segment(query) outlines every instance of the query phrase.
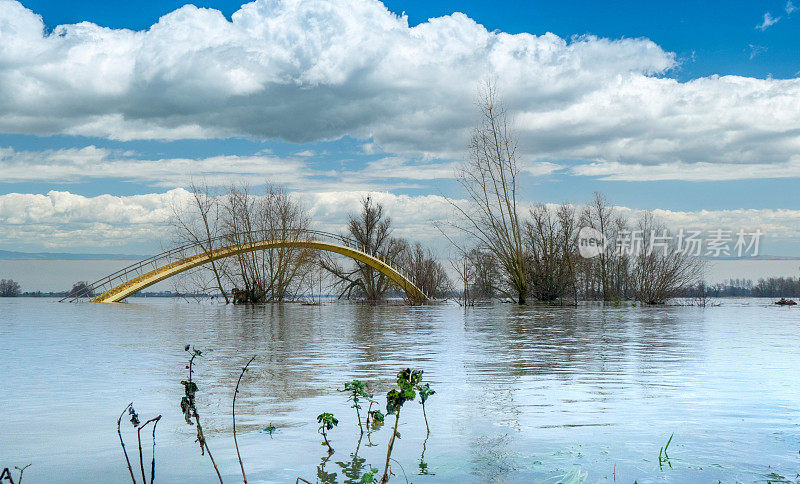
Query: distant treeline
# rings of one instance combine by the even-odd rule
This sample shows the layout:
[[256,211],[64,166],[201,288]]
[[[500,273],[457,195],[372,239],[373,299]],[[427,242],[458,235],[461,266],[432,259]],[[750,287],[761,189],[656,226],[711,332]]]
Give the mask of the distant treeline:
[[[64,291],[2,291],[4,286],[0,283],[0,297],[58,297],[77,296],[74,290]],[[171,291],[144,291],[133,294],[129,297],[161,297],[168,298],[172,297],[191,298],[205,298],[212,297],[208,294],[198,293],[179,293]],[[92,297],[97,294],[93,292],[81,297]]]
[[762,278],[755,282],[750,279],[730,279],[724,282],[711,285],[699,284],[688,289],[684,293],[684,297],[699,297],[703,295],[707,297],[800,297],[800,278],[784,277],[771,277],[766,279]]

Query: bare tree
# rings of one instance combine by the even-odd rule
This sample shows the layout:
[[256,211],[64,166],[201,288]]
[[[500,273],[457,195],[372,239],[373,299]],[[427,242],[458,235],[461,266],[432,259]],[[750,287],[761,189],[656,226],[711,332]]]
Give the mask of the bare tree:
[[[294,242],[306,239],[310,225],[310,219],[304,207],[290,194],[281,188],[267,184],[264,196],[252,196],[248,186],[232,187],[225,196],[223,221],[225,238],[230,245],[254,244],[266,240]],[[231,283],[241,287],[236,294],[238,302],[282,301],[293,295],[299,288],[300,282],[310,269],[314,259],[311,249],[286,244],[282,246],[260,251],[240,252],[228,273]]]
[[500,294],[501,276],[497,260],[492,252],[476,249],[474,249],[467,253],[467,257],[473,273],[472,285],[470,289],[472,299],[490,299],[495,297]]
[[[264,202],[264,206],[260,212],[261,216],[260,224],[267,233],[270,240],[279,240],[295,242],[307,238],[311,222],[308,214],[304,207],[293,197],[281,189],[269,187]],[[270,298],[274,301],[281,301],[292,295],[303,285],[305,280],[309,277],[316,259],[311,249],[295,246],[288,245],[269,250],[266,254],[268,265],[270,285]]]
[[562,302],[565,296],[576,298],[576,288],[574,261],[576,257],[577,239],[575,209],[569,205],[563,204],[554,210],[541,203],[535,205],[530,211],[530,221],[526,222],[526,231],[530,255],[529,272],[529,289],[532,296],[542,302]]
[[481,119],[474,129],[470,140],[468,158],[457,171],[457,180],[466,192],[468,204],[465,208],[454,201],[450,201],[458,216],[453,225],[468,237],[479,242],[480,248],[492,254],[501,270],[505,284],[497,288],[506,297],[516,300],[520,304],[525,304],[528,289],[527,272],[527,260],[524,241],[524,228],[517,207],[517,183],[518,169],[516,155],[517,141],[508,121],[505,109],[492,82],[487,82],[480,91],[477,105]]
[[[224,286],[229,285],[235,289],[234,303],[253,303],[285,300],[297,291],[305,274],[312,266],[313,257],[310,249],[291,244],[307,237],[310,219],[305,209],[292,195],[281,188],[267,183],[263,195],[254,195],[248,185],[232,186],[223,194],[212,193],[208,187],[192,186],[192,197],[188,204],[173,207],[173,225],[178,242],[196,245],[207,254],[225,245],[246,247],[267,240],[289,243],[265,250],[244,251],[230,258],[213,261],[207,266],[194,270],[182,280],[195,284],[194,289],[207,290],[210,282],[228,299]],[[213,278],[206,277],[210,269]]]
[[13,280],[9,279],[0,279],[0,297],[15,297],[20,295],[20,285]]
[[[348,228],[348,237],[354,241],[360,250],[385,261],[396,261],[403,248],[403,244],[391,237],[391,219],[384,215],[382,204],[373,202],[370,196],[362,198],[360,214],[350,214]],[[321,267],[332,274],[335,280],[332,287],[339,292],[339,298],[359,297],[371,302],[375,302],[384,299],[391,284],[391,280],[386,275],[359,261],[353,261],[351,265],[344,266],[331,256],[327,255],[320,258]]]
[[699,259],[691,256],[684,251],[679,251],[673,242],[669,232],[663,224],[650,212],[645,212],[638,221],[637,228],[642,240],[641,248],[634,254],[631,270],[631,278],[634,296],[639,301],[646,304],[662,304],[694,285],[701,279],[703,272],[703,264]]
[[438,298],[443,297],[452,290],[453,286],[444,268],[441,263],[437,261],[432,251],[423,247],[421,243],[417,242],[412,246],[404,240],[401,240],[402,248],[400,255],[401,264],[405,272],[411,276],[417,287],[430,297]]
[[584,208],[581,218],[581,224],[599,231],[606,240],[605,247],[596,258],[584,259],[582,266],[585,286],[584,297],[591,298],[598,294],[601,299],[608,301],[626,297],[626,293],[629,257],[617,250],[619,234],[626,232],[627,222],[613,208],[603,194],[595,192],[593,201]]
[[497,295],[500,278],[499,271],[493,254],[474,248],[465,252],[461,252],[458,258],[450,260],[451,266],[459,278],[459,282],[462,286],[462,294],[459,303],[465,306],[473,306],[475,301],[491,299]]
[[474,277],[474,273],[465,254],[460,254],[459,258],[451,258],[449,261],[451,267],[458,276],[458,280],[461,285],[462,289],[461,295],[457,297],[456,302],[465,307],[474,305],[469,289]]
[[[207,257],[211,257],[214,248],[214,242],[222,232],[221,212],[219,204],[219,197],[214,194],[208,186],[192,183],[190,187],[191,199],[188,204],[173,204],[172,209],[171,224],[174,230],[174,235],[179,243],[197,245]],[[222,283],[223,275],[217,262],[211,259],[210,266],[217,288],[227,303],[230,302]]]

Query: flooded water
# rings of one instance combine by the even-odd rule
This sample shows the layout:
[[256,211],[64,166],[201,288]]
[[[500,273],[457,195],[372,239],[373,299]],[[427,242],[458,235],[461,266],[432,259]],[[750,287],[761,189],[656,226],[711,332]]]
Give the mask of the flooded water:
[[[241,482],[231,431],[231,396],[241,368],[252,354],[258,357],[245,376],[237,402],[238,440],[249,482],[294,482],[298,476],[317,483],[325,475],[339,483],[361,481],[359,466],[383,467],[393,416],[384,428],[364,437],[354,458],[359,433],[353,409],[337,389],[354,377],[368,382],[382,405],[399,368],[420,367],[436,392],[425,405],[432,433],[427,440],[420,404],[407,402],[401,413],[392,482],[639,482],[762,482],[782,476],[794,483],[800,464],[800,351],[798,345],[800,309],[776,307],[764,300],[727,300],[719,307],[618,308],[593,306],[551,309],[500,304],[486,308],[366,306],[345,304],[238,307],[164,299],[135,299],[126,305],[60,304],[48,299],[0,299],[0,340],[2,344],[2,391],[0,395],[0,468],[34,464],[25,471],[25,482],[125,482],[129,477],[116,432],[116,418],[131,400],[143,419],[162,414],[157,433],[157,480],[164,482],[213,482],[215,472],[194,441],[194,429],[184,422],[179,406],[186,374],[184,344],[192,344],[204,352],[196,361],[197,402],[210,447],[227,482]],[[329,434],[335,453],[329,460],[317,431],[316,416],[325,411],[334,413],[340,424]],[[133,428],[123,425],[127,447],[138,472],[138,453]],[[668,461],[659,464],[659,452],[672,434]],[[149,466],[150,438],[145,443],[145,465]],[[278,429],[271,435],[263,429],[272,424]]]

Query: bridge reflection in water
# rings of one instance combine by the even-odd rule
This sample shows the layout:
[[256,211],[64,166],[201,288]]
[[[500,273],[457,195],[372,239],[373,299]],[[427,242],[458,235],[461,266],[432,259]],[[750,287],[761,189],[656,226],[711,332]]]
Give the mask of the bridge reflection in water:
[[429,297],[416,284],[414,279],[391,261],[383,260],[379,254],[371,253],[351,239],[339,235],[313,230],[281,231],[282,238],[277,238],[275,233],[263,232],[250,232],[238,235],[239,240],[244,238],[253,242],[231,244],[230,236],[219,236],[208,242],[189,244],[175,248],[133,264],[100,279],[87,286],[79,293],[65,297],[61,301],[69,300],[74,301],[100,293],[89,300],[103,303],[118,302],[141,290],[175,275],[216,260],[248,252],[289,247],[295,247],[321,250],[340,254],[366,264],[386,276],[404,292],[411,303],[416,304],[425,302]]

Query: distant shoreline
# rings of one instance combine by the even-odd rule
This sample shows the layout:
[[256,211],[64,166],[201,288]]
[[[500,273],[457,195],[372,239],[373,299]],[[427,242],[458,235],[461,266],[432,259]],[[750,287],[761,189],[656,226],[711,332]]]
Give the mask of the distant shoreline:
[[135,254],[100,254],[62,253],[54,253],[40,252],[34,253],[0,250],[0,260],[14,260],[18,261],[27,260],[47,260],[51,261],[62,260],[134,260],[139,261],[151,257],[147,255]]

